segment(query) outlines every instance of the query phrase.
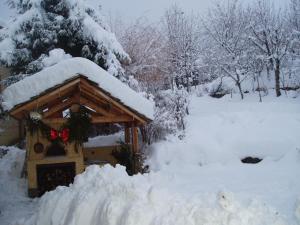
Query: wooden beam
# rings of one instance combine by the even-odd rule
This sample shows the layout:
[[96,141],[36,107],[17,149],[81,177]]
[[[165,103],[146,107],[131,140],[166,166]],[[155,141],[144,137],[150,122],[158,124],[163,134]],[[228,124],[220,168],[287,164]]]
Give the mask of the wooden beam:
[[62,124],[67,122],[67,119],[65,118],[51,118],[49,119],[42,119],[43,122],[49,125],[54,124]]
[[[117,123],[130,122],[134,121],[134,119],[128,116],[124,116],[122,115],[120,116],[96,116],[91,118],[93,124],[94,123]],[[51,118],[47,119],[43,119],[42,121],[47,124],[52,124],[50,123],[58,124],[62,124],[67,122],[67,118]]]
[[110,114],[110,113],[104,109],[100,107],[96,104],[89,100],[81,96],[80,99],[80,103],[83,105],[85,105],[91,108],[97,112],[105,116],[111,115]]
[[83,96],[85,96],[89,99],[94,101],[98,103],[104,104],[105,105],[110,103],[107,100],[103,99],[97,95],[95,95],[95,93],[90,89],[83,84],[81,84],[80,87],[82,95]]
[[20,112],[25,111],[31,111],[44,104],[50,102],[54,99],[58,97],[60,97],[64,95],[74,88],[75,85],[81,82],[79,78],[77,79],[72,81],[68,83],[63,86],[56,89],[48,93],[46,93],[39,97],[31,101],[30,100],[26,103],[18,107],[18,106],[14,109],[11,110],[10,113],[13,117],[17,118],[21,118],[22,116],[23,115],[19,114]]
[[129,122],[134,121],[134,118],[132,118],[126,115],[120,115],[116,116],[106,116],[92,117],[92,123],[116,123]]
[[99,107],[107,111],[109,113],[120,114],[124,113],[121,110],[115,107],[111,107],[111,103],[103,99],[99,96],[87,89],[89,88],[82,86],[81,87],[81,91],[82,89],[81,96],[83,97],[97,105]]
[[75,103],[75,99],[72,97],[67,100],[63,102],[61,102],[51,108],[43,114],[43,117],[46,118],[52,115],[57,112],[65,109],[69,107],[74,103]]
[[119,108],[123,111],[139,121],[143,124],[147,122],[145,120],[134,113],[126,107],[112,98],[112,96],[108,96],[100,87],[96,87],[93,85],[89,84],[89,82],[82,78],[80,78],[83,85],[87,87],[89,90],[93,91],[95,95],[99,95],[100,96],[109,102],[110,102],[114,105]]
[[114,115],[120,114],[124,114],[125,112],[120,109],[116,107],[112,107],[110,102],[106,100],[105,100],[96,94],[92,92],[91,91],[91,90],[83,85],[81,85],[81,91],[82,89],[81,96],[83,97],[90,101],[94,104],[111,114],[116,114]]

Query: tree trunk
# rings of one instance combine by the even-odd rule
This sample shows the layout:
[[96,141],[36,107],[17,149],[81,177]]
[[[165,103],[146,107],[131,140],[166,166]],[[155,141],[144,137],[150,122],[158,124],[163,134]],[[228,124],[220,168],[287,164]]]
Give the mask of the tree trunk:
[[191,92],[191,88],[189,76],[187,76],[187,92],[190,93]]
[[241,86],[240,77],[238,73],[237,72],[237,77],[236,84],[239,90],[241,97],[242,101],[244,98],[243,92]]
[[237,82],[237,84],[241,97],[242,101],[244,99],[243,90],[242,92],[241,83],[239,82]]
[[259,77],[261,76],[261,72],[260,71],[257,77],[257,81],[259,96],[259,101],[262,102],[261,89],[259,81]]
[[280,89],[280,60],[278,59],[276,59],[275,62],[276,63],[275,68],[275,87],[276,95],[278,98],[281,94]]

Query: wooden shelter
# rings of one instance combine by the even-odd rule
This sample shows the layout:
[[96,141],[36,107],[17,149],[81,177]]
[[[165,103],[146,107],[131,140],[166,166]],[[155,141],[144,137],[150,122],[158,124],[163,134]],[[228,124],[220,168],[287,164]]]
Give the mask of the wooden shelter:
[[[64,115],[69,109],[72,113],[78,111],[78,106],[83,107],[88,111],[92,124],[119,124],[124,127],[125,143],[131,148],[134,165],[133,166],[134,172],[138,172],[139,145],[138,140],[138,128],[143,126],[152,120],[126,104],[93,81],[87,76],[77,74],[66,80],[62,83],[53,87],[47,89],[43,92],[27,101],[14,106],[10,111],[10,115],[21,122],[25,128],[26,126],[25,122],[32,112],[39,112],[41,122],[57,132],[60,137],[59,132],[69,119]],[[75,142],[67,143],[63,143],[59,145],[43,135],[41,130],[33,134],[29,132],[27,126],[26,138],[28,187],[28,194],[32,197],[39,196],[46,191],[54,189],[57,185],[67,185],[72,182],[75,175],[83,172],[86,166],[94,162],[95,164],[108,163],[114,165],[119,162],[113,157],[112,152],[121,148],[118,144],[111,146],[86,148],[81,144],[76,144]]]

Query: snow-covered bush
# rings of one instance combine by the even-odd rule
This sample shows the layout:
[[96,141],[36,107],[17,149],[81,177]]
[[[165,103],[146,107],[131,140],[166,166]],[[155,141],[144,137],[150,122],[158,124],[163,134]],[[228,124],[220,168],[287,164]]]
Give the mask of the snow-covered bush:
[[222,97],[227,94],[238,91],[239,90],[235,90],[236,88],[233,82],[227,77],[220,77],[204,84],[198,85],[194,93],[199,97],[200,97],[204,95],[208,95],[212,97],[218,98]]
[[211,84],[208,91],[210,96],[213,97],[218,98],[222,97],[227,94],[229,94],[231,90],[230,89],[227,84],[223,82],[222,78],[218,79],[217,79],[213,82]]
[[163,139],[167,134],[173,134],[180,130],[184,130],[186,125],[185,117],[188,113],[188,107],[189,103],[187,91],[183,89],[179,90],[171,91],[172,90],[158,92],[158,93],[155,97],[155,104],[156,102],[155,109],[154,119],[146,128],[146,137],[148,144],[149,144],[155,141]]

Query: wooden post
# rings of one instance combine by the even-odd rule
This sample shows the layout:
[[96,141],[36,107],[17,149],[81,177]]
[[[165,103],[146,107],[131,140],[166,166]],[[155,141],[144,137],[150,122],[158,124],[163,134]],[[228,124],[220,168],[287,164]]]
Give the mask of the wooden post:
[[125,125],[125,143],[128,144],[130,143],[130,129],[128,125]]
[[138,128],[136,127],[132,127],[132,140],[133,152],[134,154],[138,153]]
[[133,161],[133,165],[132,172],[135,174],[139,172],[140,168],[139,157],[138,140],[138,128],[134,126],[131,128],[132,136],[132,151]]
[[19,134],[19,140],[18,147],[20,148],[24,148],[24,137],[25,129],[25,125],[23,120],[19,120],[18,123],[19,132],[18,130]]

